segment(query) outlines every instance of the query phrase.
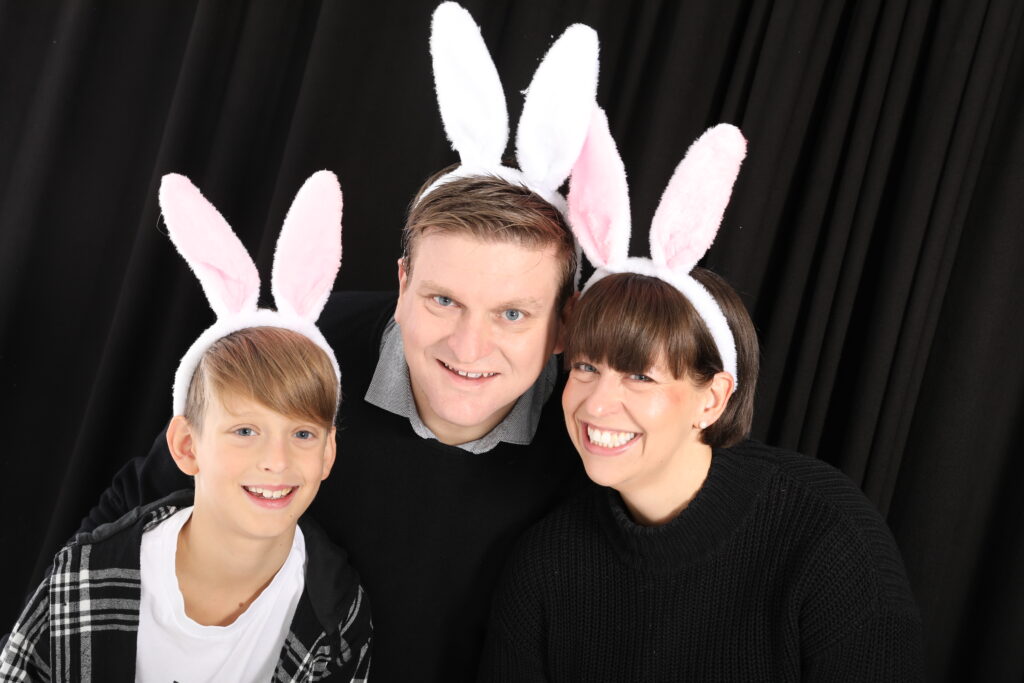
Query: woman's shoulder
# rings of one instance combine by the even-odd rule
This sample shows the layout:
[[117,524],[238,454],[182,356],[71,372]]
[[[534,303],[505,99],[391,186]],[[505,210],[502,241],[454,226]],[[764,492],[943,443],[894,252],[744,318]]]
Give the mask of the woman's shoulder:
[[748,440],[726,450],[739,460],[756,461],[760,464],[774,469],[779,482],[776,486],[782,486],[785,492],[791,495],[804,496],[821,501],[826,507],[841,512],[855,512],[859,515],[866,514],[864,521],[870,523],[883,522],[874,504],[865,496],[863,492],[845,473],[823,460],[788,449],[768,445],[752,440]]
[[553,569],[578,562],[581,554],[589,555],[601,548],[602,505],[608,494],[607,490],[588,481],[583,487],[526,530],[515,543],[508,565],[529,568],[540,568]]
[[770,461],[776,465],[776,475],[772,487],[771,508],[784,516],[783,524],[787,525],[801,552],[806,554],[808,576],[838,572],[849,574],[847,585],[872,586],[881,601],[908,605],[915,610],[900,552],[890,529],[876,506],[850,478],[837,468],[819,459],[796,452],[751,441],[737,446],[736,452],[746,457]]

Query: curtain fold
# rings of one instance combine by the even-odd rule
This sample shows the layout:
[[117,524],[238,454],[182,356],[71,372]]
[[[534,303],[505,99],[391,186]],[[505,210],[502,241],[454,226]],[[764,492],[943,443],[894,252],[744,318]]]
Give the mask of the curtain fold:
[[[574,21],[593,25],[601,38],[600,104],[605,107],[628,172],[635,232],[630,253],[647,254],[646,228],[674,167],[701,130],[722,120],[740,125],[750,149],[721,230],[704,263],[734,284],[749,306],[761,336],[763,365],[753,436],[827,460],[852,478],[885,515],[900,545],[924,619],[930,680],[1021,680],[1024,676],[1024,592],[1015,586],[1024,569],[1024,465],[1016,453],[1024,433],[1024,287],[1020,273],[1024,247],[1024,3],[1008,0],[655,0],[465,0],[494,56],[508,99],[513,137],[528,80],[555,37]],[[394,289],[400,227],[409,200],[427,175],[454,161],[437,113],[427,45],[432,2],[178,0],[114,3],[97,0],[0,1],[0,418],[6,439],[0,462],[9,478],[9,521],[0,528],[0,544],[15,551],[0,599],[0,628],[8,628],[50,559],[125,461],[145,452],[169,415],[171,379],[179,357],[212,316],[198,286],[169,243],[155,195],[163,173],[182,172],[219,208],[267,274],[281,221],[302,180],[321,167],[337,172],[345,195],[344,260],[336,288]]]

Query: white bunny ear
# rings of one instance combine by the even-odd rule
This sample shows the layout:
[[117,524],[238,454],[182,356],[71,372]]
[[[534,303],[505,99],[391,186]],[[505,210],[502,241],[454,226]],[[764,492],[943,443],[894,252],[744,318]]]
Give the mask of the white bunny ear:
[[186,177],[176,174],[166,174],[162,179],[159,194],[161,210],[172,241],[198,278],[213,310],[219,318],[232,314],[256,310],[260,285],[258,273],[250,255],[222,216]]
[[552,46],[538,68],[527,91],[517,133],[517,161],[529,184],[555,191],[560,187],[569,173],[582,147],[595,103],[598,73],[598,39],[594,30],[580,23],[569,27]]
[[464,165],[473,166],[499,165],[508,141],[508,117],[506,100],[496,68],[484,42],[478,26],[467,11],[454,2],[444,2],[434,10],[430,42],[435,84],[440,111],[446,133]]
[[324,170],[313,174],[299,190],[287,214],[277,243],[272,274],[272,291],[278,311],[314,322],[318,317],[330,293],[341,262],[341,232],[342,196],[340,186],[334,173]]
[[652,261],[677,272],[688,273],[711,246],[720,225],[742,162],[746,154],[746,141],[737,127],[727,124],[720,124],[707,130],[692,145],[676,169],[663,195],[652,221],[650,236]]
[[611,136],[606,116],[602,109],[595,106],[585,142],[572,170],[568,196],[569,222],[582,248],[593,265],[598,268],[625,260],[628,256],[628,246],[630,235],[630,211],[628,189],[624,165]]

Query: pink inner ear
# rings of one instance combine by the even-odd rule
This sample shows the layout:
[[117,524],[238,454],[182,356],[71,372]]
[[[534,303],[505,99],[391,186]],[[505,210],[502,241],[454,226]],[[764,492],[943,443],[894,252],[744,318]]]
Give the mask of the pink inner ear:
[[285,220],[277,245],[272,276],[272,290],[278,310],[291,313],[315,322],[329,295],[341,263],[341,231],[342,197],[340,187],[334,174],[328,171],[319,171],[309,178],[298,192]]
[[200,282],[213,310],[220,316],[256,308],[259,291],[259,276],[250,255],[222,216],[187,178],[176,173],[163,176],[159,193],[161,209],[171,240],[193,270]]
[[628,188],[624,166],[610,133],[606,116],[600,107],[595,107],[582,151],[572,170],[568,198],[569,220],[582,248],[593,265],[599,267],[627,257],[630,231],[630,216]]
[[654,216],[650,234],[652,259],[680,272],[689,272],[710,247],[718,231],[746,150],[746,142],[737,127],[727,124],[720,124],[708,130],[692,145],[676,169],[664,193]]

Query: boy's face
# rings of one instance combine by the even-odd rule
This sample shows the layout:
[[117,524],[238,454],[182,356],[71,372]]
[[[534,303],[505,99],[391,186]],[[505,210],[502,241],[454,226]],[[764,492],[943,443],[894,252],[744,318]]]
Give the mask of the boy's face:
[[561,350],[562,319],[556,306],[561,268],[554,247],[529,249],[507,242],[486,242],[461,234],[428,234],[418,237],[410,273],[399,260],[399,297],[394,318],[400,326],[415,402],[422,421],[445,443],[456,444],[474,440],[489,432],[505,417],[519,397],[532,386],[551,355]]
[[[182,470],[195,476],[196,512],[216,522],[217,527],[248,538],[269,539],[292,533],[296,522],[312,501],[322,480],[328,476],[335,457],[335,431],[304,419],[285,416],[251,399],[232,396],[208,401],[201,434],[186,426],[185,457],[174,456]],[[173,420],[185,420],[179,416]]]

